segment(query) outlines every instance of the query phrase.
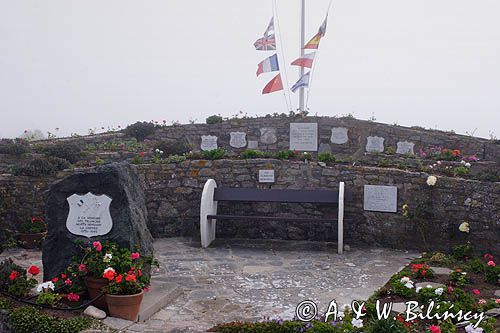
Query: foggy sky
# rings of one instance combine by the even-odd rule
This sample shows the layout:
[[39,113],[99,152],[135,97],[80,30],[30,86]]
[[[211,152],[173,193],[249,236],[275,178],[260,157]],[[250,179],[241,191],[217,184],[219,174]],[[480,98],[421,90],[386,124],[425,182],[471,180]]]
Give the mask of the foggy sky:
[[[211,114],[233,115],[240,111],[253,115],[287,111],[282,93],[261,96],[261,89],[276,74],[270,73],[255,77],[257,63],[273,53],[254,51],[253,42],[262,36],[273,11],[272,0],[233,1],[98,0],[0,0],[0,136],[16,137],[26,129],[40,129],[53,132],[58,127],[60,136],[75,132],[86,134],[89,128],[124,126],[139,120],[195,121],[202,122]],[[320,46],[308,104],[311,114],[334,116],[352,113],[359,119],[375,118],[380,122],[413,125],[472,133],[477,127],[476,136],[489,137],[490,131],[500,137],[500,2],[496,0],[413,0],[334,0],[326,35]],[[297,68],[288,65],[299,55],[299,0],[276,0],[285,60],[280,65],[288,71],[288,88],[299,78]],[[307,40],[316,32],[324,17],[329,0],[307,0]],[[298,107],[297,96],[291,93],[294,108]]]

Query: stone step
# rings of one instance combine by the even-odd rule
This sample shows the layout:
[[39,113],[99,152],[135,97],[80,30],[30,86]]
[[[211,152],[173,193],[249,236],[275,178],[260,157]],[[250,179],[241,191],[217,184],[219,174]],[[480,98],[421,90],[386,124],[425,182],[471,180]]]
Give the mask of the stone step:
[[448,275],[453,272],[453,270],[445,267],[430,267],[434,273],[434,274],[439,275]]
[[434,282],[424,282],[426,281],[418,283],[415,284],[415,288],[426,288],[429,286],[433,288],[440,288],[440,287],[444,289],[446,288],[446,286],[442,284]]
[[145,294],[143,299],[137,320],[139,322],[143,322],[147,320],[157,312],[161,309],[170,304],[180,296],[182,295],[183,291],[181,287],[177,284],[168,282],[160,281],[152,279],[151,284],[151,290]]

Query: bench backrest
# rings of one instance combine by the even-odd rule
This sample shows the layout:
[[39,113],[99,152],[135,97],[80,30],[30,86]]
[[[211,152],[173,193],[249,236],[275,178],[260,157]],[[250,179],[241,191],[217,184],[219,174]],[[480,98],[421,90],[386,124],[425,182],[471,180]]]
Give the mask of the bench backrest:
[[266,202],[302,203],[320,203],[331,204],[338,203],[339,192],[332,190],[305,190],[283,189],[268,189],[246,188],[222,188],[215,188],[214,195],[214,201],[221,201]]

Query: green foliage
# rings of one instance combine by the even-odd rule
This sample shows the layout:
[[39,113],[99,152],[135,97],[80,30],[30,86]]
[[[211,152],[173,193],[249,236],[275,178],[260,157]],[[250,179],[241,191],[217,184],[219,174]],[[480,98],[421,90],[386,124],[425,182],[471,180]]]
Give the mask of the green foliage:
[[465,286],[469,281],[467,277],[466,273],[459,269],[457,269],[457,270],[449,274],[449,279],[454,285],[459,286]]
[[450,266],[453,264],[454,260],[454,259],[446,254],[439,252],[435,252],[429,259],[430,262],[440,264],[446,266]]
[[164,158],[163,163],[179,163],[184,161],[187,159],[185,155],[169,155],[165,160]]
[[178,155],[182,155],[191,151],[193,147],[184,139],[173,141],[161,141],[155,142],[153,147],[155,151],[158,150],[163,152],[162,156]]
[[36,303],[42,305],[55,306],[60,302],[62,297],[57,293],[45,292],[41,292],[36,299]]
[[240,158],[245,159],[252,159],[261,158],[263,157],[263,153],[259,151],[255,150],[246,150],[242,152],[241,152],[239,156]]
[[21,225],[20,231],[24,233],[29,233],[33,234],[38,233],[42,233],[46,231],[46,225],[45,220],[41,217],[37,217],[35,216],[31,218],[31,220],[26,222]]
[[39,157],[31,160],[25,164],[20,166],[15,166],[10,169],[12,173],[17,176],[25,176],[36,177],[53,176],[59,171],[66,169],[70,167],[70,163],[66,160],[60,158],[54,157]]
[[101,166],[101,165],[105,164],[105,161],[99,157],[97,157],[95,161],[95,163],[97,166]]
[[80,160],[82,157],[82,149],[80,145],[74,142],[58,142],[47,146],[43,148],[43,152],[48,156],[60,158],[60,159],[64,159],[73,164]]
[[223,122],[223,118],[219,115],[213,115],[206,118],[206,124],[216,124],[221,123]]
[[408,332],[404,324],[399,321],[392,319],[383,319],[381,320],[376,320],[372,321],[371,325],[367,328],[367,333],[406,333]]
[[[230,333],[290,333],[294,332],[315,333],[349,333],[360,332],[360,330],[353,327],[351,323],[347,320],[337,323],[325,322],[314,320],[308,323],[299,321],[286,321],[272,320],[274,321],[258,322],[234,322],[218,325],[210,329],[209,332]],[[399,331],[395,331],[395,333],[399,333]]]
[[205,159],[212,160],[216,160],[224,158],[225,154],[225,150],[221,148],[216,148],[218,149],[215,149],[207,151],[203,151],[203,158]]
[[476,273],[483,273],[487,265],[481,259],[477,258],[472,258],[462,267],[466,270],[470,270]]
[[452,256],[457,260],[462,260],[466,258],[467,257],[472,257],[474,252],[473,248],[471,244],[467,243],[468,244],[463,244],[455,246],[452,249]]
[[280,151],[276,153],[276,158],[279,159],[284,160],[288,160],[297,158],[297,154],[295,151],[289,150],[283,150],[285,151]]
[[132,158],[131,163],[134,164],[138,165],[139,164],[143,164],[144,162],[144,158],[142,156],[138,155],[137,155]]
[[457,177],[457,176],[462,177],[468,176],[470,171],[470,169],[464,166],[458,166],[453,169],[453,175]]
[[124,132],[126,136],[135,138],[136,140],[141,142],[149,136],[153,134],[157,128],[157,127],[158,126],[151,122],[137,122],[135,123],[130,125],[125,128]]
[[318,158],[317,156],[319,162],[330,163],[332,163],[336,161],[336,158],[334,154],[330,153],[326,152],[328,153],[322,153],[318,154]]
[[76,317],[68,319],[62,319],[51,316],[39,310],[32,307],[20,307],[12,311],[9,322],[14,332],[21,333],[75,333],[93,327],[96,322],[94,319],[87,317]]
[[15,296],[19,297],[23,297],[27,296],[32,288],[36,285],[37,281],[32,278],[27,278],[26,270],[20,266],[14,263],[11,258],[7,258],[2,262],[0,264],[0,290],[5,291]]
[[403,282],[401,282],[401,278],[410,276],[411,274],[410,273],[405,271],[401,271],[391,277],[390,282],[392,288],[394,293],[399,296],[409,299],[413,299],[416,295],[415,288],[407,288]]
[[430,288],[424,287],[426,288],[421,288],[417,294],[417,300],[418,300],[420,304],[428,304],[432,301],[436,301],[437,302],[445,300],[445,294],[444,289],[442,295],[440,295],[436,294],[436,289],[439,289],[437,288]]
[[6,298],[0,297],[0,309],[3,310],[8,310],[8,311],[12,310],[13,306],[12,302]]
[[26,141],[22,140],[1,140],[0,143],[0,154],[2,154],[18,156],[24,155],[30,151],[29,147]]
[[389,146],[387,148],[386,146],[384,153],[390,155],[394,155],[396,153],[396,149],[394,147],[390,146]]
[[500,266],[487,266],[485,270],[485,278],[488,283],[494,284],[496,285],[500,283]]

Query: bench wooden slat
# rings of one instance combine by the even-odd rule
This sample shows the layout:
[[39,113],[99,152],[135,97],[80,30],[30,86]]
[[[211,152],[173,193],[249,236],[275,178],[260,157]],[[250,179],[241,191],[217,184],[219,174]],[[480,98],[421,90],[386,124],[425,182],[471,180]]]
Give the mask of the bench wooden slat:
[[268,220],[286,221],[301,222],[337,222],[337,219],[326,219],[296,218],[284,217],[262,216],[252,216],[230,215],[207,215],[207,219],[224,220]]
[[338,191],[330,190],[305,190],[283,189],[267,189],[245,188],[215,188],[214,195],[214,201],[236,201],[259,202],[273,202],[296,203],[325,203],[329,204],[338,203]]

